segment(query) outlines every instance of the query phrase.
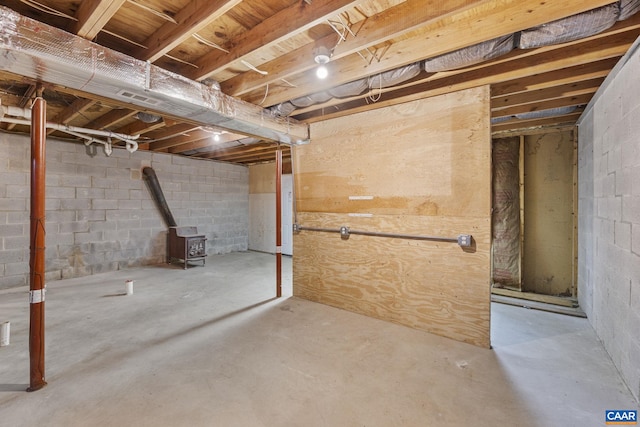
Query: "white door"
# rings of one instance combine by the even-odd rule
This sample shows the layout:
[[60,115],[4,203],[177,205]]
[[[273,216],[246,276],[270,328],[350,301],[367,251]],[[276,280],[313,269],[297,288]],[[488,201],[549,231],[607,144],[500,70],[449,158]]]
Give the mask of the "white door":
[[282,214],[281,218],[282,224],[282,253],[286,255],[292,255],[293,251],[293,197],[293,185],[291,173],[286,175],[282,175]]

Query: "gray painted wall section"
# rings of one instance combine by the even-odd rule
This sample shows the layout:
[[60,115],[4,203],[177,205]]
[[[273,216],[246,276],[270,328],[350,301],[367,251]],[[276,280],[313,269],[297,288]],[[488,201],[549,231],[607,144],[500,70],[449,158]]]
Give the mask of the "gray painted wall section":
[[640,53],[637,42],[628,55],[611,74],[580,121],[579,128],[579,231],[578,292],[580,304],[636,399],[640,398],[640,78]]
[[[155,170],[172,213],[179,225],[196,225],[199,232],[207,236],[207,253],[214,254],[248,250],[248,167],[138,150],[131,154],[122,149],[115,149],[110,157],[106,157],[100,148],[86,147],[82,144],[48,139],[46,143],[47,168],[46,173],[46,281],[94,274],[137,266],[165,263],[167,228],[151,197],[141,172],[142,167],[151,165]],[[0,289],[28,284],[29,261],[30,141],[26,136],[0,134]]]

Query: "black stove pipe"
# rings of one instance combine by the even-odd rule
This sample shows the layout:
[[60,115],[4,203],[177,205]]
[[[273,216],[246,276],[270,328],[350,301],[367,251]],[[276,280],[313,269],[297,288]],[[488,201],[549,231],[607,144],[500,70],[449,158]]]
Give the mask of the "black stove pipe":
[[172,215],[165,198],[154,170],[150,167],[144,167],[142,171],[145,176],[146,176],[148,185],[150,192],[168,227],[176,227],[177,225],[175,220]]

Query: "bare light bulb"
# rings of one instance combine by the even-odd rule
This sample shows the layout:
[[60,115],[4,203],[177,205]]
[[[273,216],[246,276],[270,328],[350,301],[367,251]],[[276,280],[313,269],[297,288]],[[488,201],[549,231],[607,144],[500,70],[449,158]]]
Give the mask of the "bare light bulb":
[[327,66],[321,65],[317,68],[316,72],[316,76],[320,79],[325,79],[328,75],[328,71],[326,67]]

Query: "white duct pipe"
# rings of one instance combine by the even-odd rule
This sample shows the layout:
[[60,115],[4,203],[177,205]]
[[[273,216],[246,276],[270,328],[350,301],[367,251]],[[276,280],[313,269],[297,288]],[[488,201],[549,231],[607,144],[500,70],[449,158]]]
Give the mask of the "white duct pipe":
[[59,29],[23,16],[5,7],[0,6],[0,69],[27,78],[62,86],[113,100],[161,115],[166,115],[202,125],[219,127],[237,133],[287,144],[296,144],[309,139],[309,126],[293,119],[276,117],[273,113],[258,106],[233,98],[203,84],[168,71],[149,63],[107,48]]

